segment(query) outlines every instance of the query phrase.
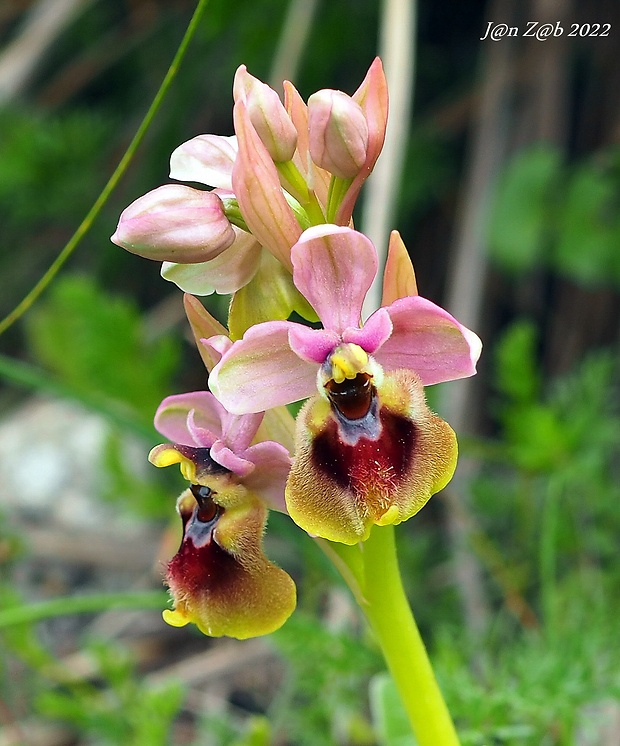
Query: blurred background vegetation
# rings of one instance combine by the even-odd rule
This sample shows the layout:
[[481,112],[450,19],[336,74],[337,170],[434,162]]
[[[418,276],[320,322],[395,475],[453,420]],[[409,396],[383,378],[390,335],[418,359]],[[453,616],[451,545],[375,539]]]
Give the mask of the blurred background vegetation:
[[[446,307],[483,338],[485,349],[477,378],[428,390],[431,403],[460,434],[462,460],[453,484],[399,531],[403,572],[415,612],[465,745],[620,745],[619,385],[620,301],[620,6],[613,0],[506,0],[434,3],[422,0],[417,9],[415,92],[394,218],[414,261],[421,293]],[[322,87],[354,92],[376,52],[384,5],[376,0],[237,0],[211,0],[183,67],[125,178],[64,270],[33,309],[0,339],[0,744],[69,744],[283,744],[413,744],[399,725],[393,694],[381,675],[382,662],[339,582],[316,551],[282,516],[274,516],[267,539],[268,553],[297,578],[301,606],[286,627],[267,641],[212,642],[190,631],[166,628],[156,611],[111,611],[18,624],[2,614],[41,600],[105,591],[120,592],[159,588],[161,558],[176,540],[173,506],[181,481],[143,466],[148,448],[158,442],[151,416],[164,395],[205,387],[205,372],[188,335],[179,290],[160,279],[158,265],[131,255],[108,242],[121,211],[132,199],[167,181],[168,158],[175,146],[199,133],[230,134],[233,71],[242,63],[263,81],[290,75],[304,97]],[[6,0],[0,6],[0,318],[6,315],[33,286],[70,237],[109,177],[153,98],[195,7],[191,0]],[[542,42],[522,35],[529,21],[560,23],[565,33]],[[490,21],[519,27],[520,33],[497,42],[480,41]],[[215,316],[225,314],[226,298],[204,299]],[[595,24],[611,24],[608,36],[593,36]],[[292,16],[297,34],[283,31]]]

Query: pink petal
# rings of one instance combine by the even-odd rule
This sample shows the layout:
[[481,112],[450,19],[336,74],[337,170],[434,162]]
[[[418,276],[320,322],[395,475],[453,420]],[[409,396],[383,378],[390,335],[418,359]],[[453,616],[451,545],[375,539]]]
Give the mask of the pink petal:
[[284,497],[285,485],[290,469],[292,461],[285,447],[278,443],[271,441],[263,441],[251,447],[243,454],[245,458],[252,461],[256,466],[255,470],[244,480],[244,485],[250,490],[259,496],[269,508],[281,512],[287,513]]
[[183,264],[168,262],[162,263],[161,274],[163,278],[177,285],[182,290],[193,295],[204,296],[214,293],[227,294],[235,292],[250,282],[258,268],[263,247],[249,234],[233,226],[236,238],[234,244],[210,261],[193,264]]
[[210,453],[211,458],[225,468],[243,478],[248,476],[256,468],[252,462],[237,455],[220,440],[218,440],[211,446]]
[[220,427],[214,430],[206,426],[201,420],[204,420],[195,409],[189,411],[187,418],[187,428],[193,442],[201,447],[210,447],[219,438]]
[[289,334],[289,343],[291,348],[299,357],[308,362],[313,362],[320,365],[325,361],[330,353],[339,343],[340,339],[339,335],[332,331],[323,329],[312,329],[297,323],[296,325],[291,327]]
[[176,180],[195,182],[232,191],[232,172],[238,149],[236,136],[228,137],[213,135],[200,135],[184,143],[174,150],[170,159],[170,177]]
[[389,314],[394,327],[392,335],[375,355],[378,362],[388,370],[406,368],[417,372],[424,386],[470,376],[475,373],[475,366],[481,351],[481,343],[477,335],[463,326],[445,310],[420,295],[397,300],[385,309]]
[[362,329],[356,328],[352,328],[345,330],[342,337],[344,342],[349,342],[357,344],[370,354],[374,354],[377,349],[381,348],[390,337],[393,330],[393,326],[389,314],[386,309],[381,308],[369,317]]
[[277,170],[273,162],[250,121],[243,103],[240,99],[235,105],[233,113],[239,146],[239,153],[234,166],[232,179],[234,191],[236,195],[244,218],[250,230],[260,243],[271,251],[289,270],[291,269],[290,250],[301,234],[301,228],[287,202],[281,187]]
[[226,408],[232,413],[243,414],[262,411],[308,397],[315,392],[317,367],[300,359],[290,347],[288,340],[292,322],[282,321],[260,323],[248,329],[242,340],[235,342],[211,373],[209,380],[209,387]]
[[[210,447],[216,438],[220,436],[222,431],[221,421],[225,411],[222,406],[209,391],[197,391],[167,397],[162,401],[155,414],[154,423],[157,430],[171,442],[189,446]],[[196,426],[205,432],[214,433],[213,438],[195,438]],[[193,426],[188,423],[189,413],[193,413]]]
[[210,347],[201,344],[200,339],[209,338],[219,335],[225,336],[227,331],[204,307],[198,299],[186,293],[183,298],[184,308],[199,352],[207,370],[211,370],[219,360],[223,353]]
[[231,447],[235,453],[240,454],[248,448],[255,436],[264,416],[263,412],[244,415],[236,415],[226,412],[222,421],[222,440]]
[[312,305],[326,328],[340,334],[349,327],[359,327],[363,300],[377,272],[378,261],[375,248],[366,236],[349,228],[330,225],[320,225],[307,229],[293,248],[291,253],[294,269],[294,283]]

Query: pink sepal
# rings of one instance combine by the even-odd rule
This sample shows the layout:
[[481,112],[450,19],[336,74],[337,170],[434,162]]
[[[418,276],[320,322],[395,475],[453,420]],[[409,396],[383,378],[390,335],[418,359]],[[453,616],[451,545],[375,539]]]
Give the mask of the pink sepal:
[[446,311],[432,302],[420,296],[413,296],[397,300],[385,309],[389,313],[393,326],[393,334],[376,353],[376,360],[388,370],[408,368],[417,372],[424,386],[470,376],[476,372],[476,363],[480,355],[482,344],[478,336],[462,325]]
[[349,228],[327,224],[311,227],[304,232],[291,251],[294,270],[294,283],[315,309],[325,328],[340,334],[347,328],[359,326],[364,298],[376,274],[378,265],[376,251],[370,240],[362,234]]
[[234,106],[233,115],[239,146],[239,153],[233,169],[232,182],[243,216],[251,232],[261,244],[270,250],[287,268],[291,270],[290,250],[301,234],[301,229],[292,210],[285,199],[274,163],[251,123],[247,114],[243,101],[239,100]]
[[187,181],[199,183],[232,191],[232,172],[238,149],[236,136],[228,137],[213,135],[199,135],[184,143],[174,150],[170,159],[170,178],[180,181]]
[[234,343],[211,372],[209,386],[228,411],[238,414],[258,412],[305,398],[313,394],[316,388],[316,365],[301,360],[289,345],[289,332],[294,323],[286,321],[274,321],[259,324],[248,329],[242,339]]

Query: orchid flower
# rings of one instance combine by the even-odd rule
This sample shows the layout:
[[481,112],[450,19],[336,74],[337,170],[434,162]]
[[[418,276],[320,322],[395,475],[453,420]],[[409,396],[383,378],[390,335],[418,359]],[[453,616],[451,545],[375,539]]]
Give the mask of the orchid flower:
[[284,511],[284,487],[291,463],[288,451],[278,443],[265,441],[252,444],[264,414],[230,415],[210,392],[199,391],[167,397],[158,408],[155,418],[155,427],[173,443],[152,448],[149,458],[154,465],[162,467],[177,463],[190,485],[177,500],[177,510],[183,523],[183,536],[180,548],[167,567],[166,578],[174,603],[174,609],[164,611],[164,620],[174,626],[183,626],[191,622],[206,634],[213,636],[227,635],[241,639],[269,633],[283,624],[295,607],[295,586],[290,577],[266,558],[262,550],[262,539],[267,517],[267,508]]
[[[315,330],[294,322],[276,321],[257,324],[227,350],[211,373],[209,387],[227,408],[241,414],[265,409],[314,396],[297,417],[297,456],[286,489],[287,508],[292,518],[309,533],[349,545],[366,539],[373,525],[396,524],[414,515],[451,478],[456,462],[456,441],[450,427],[427,409],[422,386],[473,375],[481,347],[478,337],[437,305],[417,295],[400,298],[375,312],[360,326],[363,301],[377,271],[376,250],[368,238],[348,227],[325,225],[307,229],[291,251],[295,284],[312,305],[324,326]],[[206,343],[217,344],[217,336]]]

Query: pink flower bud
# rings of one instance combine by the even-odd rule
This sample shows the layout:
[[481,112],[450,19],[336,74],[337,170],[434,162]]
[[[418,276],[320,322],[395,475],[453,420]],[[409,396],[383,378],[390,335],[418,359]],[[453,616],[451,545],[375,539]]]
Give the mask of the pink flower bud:
[[274,162],[285,162],[292,159],[297,143],[297,132],[290,117],[276,92],[271,88],[247,72],[246,67],[242,65],[238,69],[235,76],[233,87],[233,95],[235,102],[242,100],[245,104],[247,113],[252,124],[266,149]]
[[348,225],[352,215],[354,206],[363,183],[372,171],[383,146],[387,126],[388,106],[388,96],[387,83],[381,61],[377,56],[371,65],[362,83],[352,97],[355,102],[360,105],[367,123],[369,136],[367,153],[365,162],[347,192],[344,199],[338,209],[334,222],[339,225]]
[[330,90],[324,90],[316,92],[308,99],[309,123],[309,146],[313,161],[320,167],[341,178],[352,178],[356,176],[366,161],[369,134],[366,119],[360,106],[351,97],[340,91]]
[[221,198],[212,192],[202,191],[181,185],[168,184],[160,187],[139,198],[124,210],[120,217],[116,231],[110,240],[130,252],[149,259],[187,264],[204,262],[217,256],[235,241],[235,232],[224,212]]

